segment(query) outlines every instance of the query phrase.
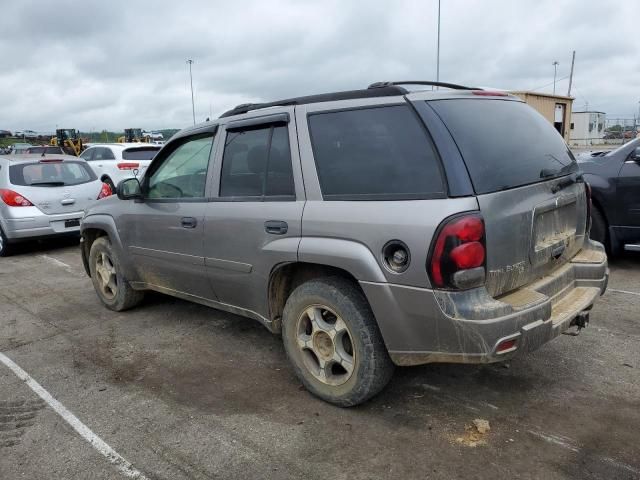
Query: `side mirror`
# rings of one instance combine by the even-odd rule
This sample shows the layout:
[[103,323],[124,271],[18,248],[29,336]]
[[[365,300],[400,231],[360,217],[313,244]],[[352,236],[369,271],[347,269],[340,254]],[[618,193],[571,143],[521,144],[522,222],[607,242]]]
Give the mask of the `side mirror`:
[[640,147],[637,147],[634,151],[631,156],[633,160],[637,161],[635,162],[640,162]]
[[117,186],[116,190],[117,196],[120,200],[142,199],[142,189],[140,184],[137,178],[130,178],[121,181]]

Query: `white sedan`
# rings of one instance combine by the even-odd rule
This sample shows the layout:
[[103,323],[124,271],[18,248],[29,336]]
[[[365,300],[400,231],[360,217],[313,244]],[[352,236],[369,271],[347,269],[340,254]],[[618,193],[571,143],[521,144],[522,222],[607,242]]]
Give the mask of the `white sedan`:
[[161,146],[157,145],[141,143],[116,143],[112,144],[93,144],[79,156],[87,161],[98,178],[103,182],[109,185],[113,192],[120,181],[132,177],[137,174],[138,178],[142,176]]

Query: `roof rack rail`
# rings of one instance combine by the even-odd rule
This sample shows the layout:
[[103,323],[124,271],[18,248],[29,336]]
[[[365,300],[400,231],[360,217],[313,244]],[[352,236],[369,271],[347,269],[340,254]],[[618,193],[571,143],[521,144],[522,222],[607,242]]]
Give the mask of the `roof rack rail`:
[[242,104],[222,114],[220,118],[246,113],[250,111],[271,107],[297,105],[343,100],[378,97],[393,96],[400,96],[409,93],[407,90],[400,86],[391,84],[387,85],[382,85],[377,89],[364,89],[329,93],[298,97],[270,102],[264,103]]
[[450,83],[433,81],[396,81],[392,82],[386,81],[388,82],[376,82],[368,86],[369,89],[381,88],[393,86],[406,85],[418,85],[435,86],[452,89],[459,90],[483,90],[482,88],[465,86]]

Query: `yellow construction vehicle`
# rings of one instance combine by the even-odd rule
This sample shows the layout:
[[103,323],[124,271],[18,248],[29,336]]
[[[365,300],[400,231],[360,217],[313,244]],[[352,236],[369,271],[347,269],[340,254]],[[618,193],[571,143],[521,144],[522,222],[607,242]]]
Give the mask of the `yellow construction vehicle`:
[[148,135],[144,135],[142,129],[138,128],[128,128],[124,130],[125,135],[118,138],[118,143],[151,143],[151,137]]
[[77,130],[73,129],[56,129],[56,136],[50,138],[50,145],[55,146],[61,146],[67,154],[72,155],[79,156],[83,149],[83,144],[82,140],[79,136]]

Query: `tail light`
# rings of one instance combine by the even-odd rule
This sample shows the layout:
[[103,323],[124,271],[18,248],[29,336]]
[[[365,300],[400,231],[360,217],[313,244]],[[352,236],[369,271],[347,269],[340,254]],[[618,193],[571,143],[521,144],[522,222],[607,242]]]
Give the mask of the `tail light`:
[[9,206],[16,207],[20,207],[33,206],[33,204],[27,199],[25,197],[14,191],[6,189],[0,189],[0,197],[5,204]]
[[133,162],[121,162],[117,164],[117,168],[120,170],[131,170],[138,169],[139,167],[139,163]]
[[586,207],[587,214],[586,225],[586,235],[590,234],[591,222],[592,200],[592,191],[589,183],[585,182]]
[[485,226],[482,217],[478,214],[467,214],[447,219],[439,228],[432,247],[428,265],[432,285],[436,288],[447,289],[465,289],[475,287],[484,284],[486,275],[485,267],[486,257]]
[[97,198],[98,200],[111,196],[113,193],[110,186],[106,183],[102,183],[102,186],[99,194]]

